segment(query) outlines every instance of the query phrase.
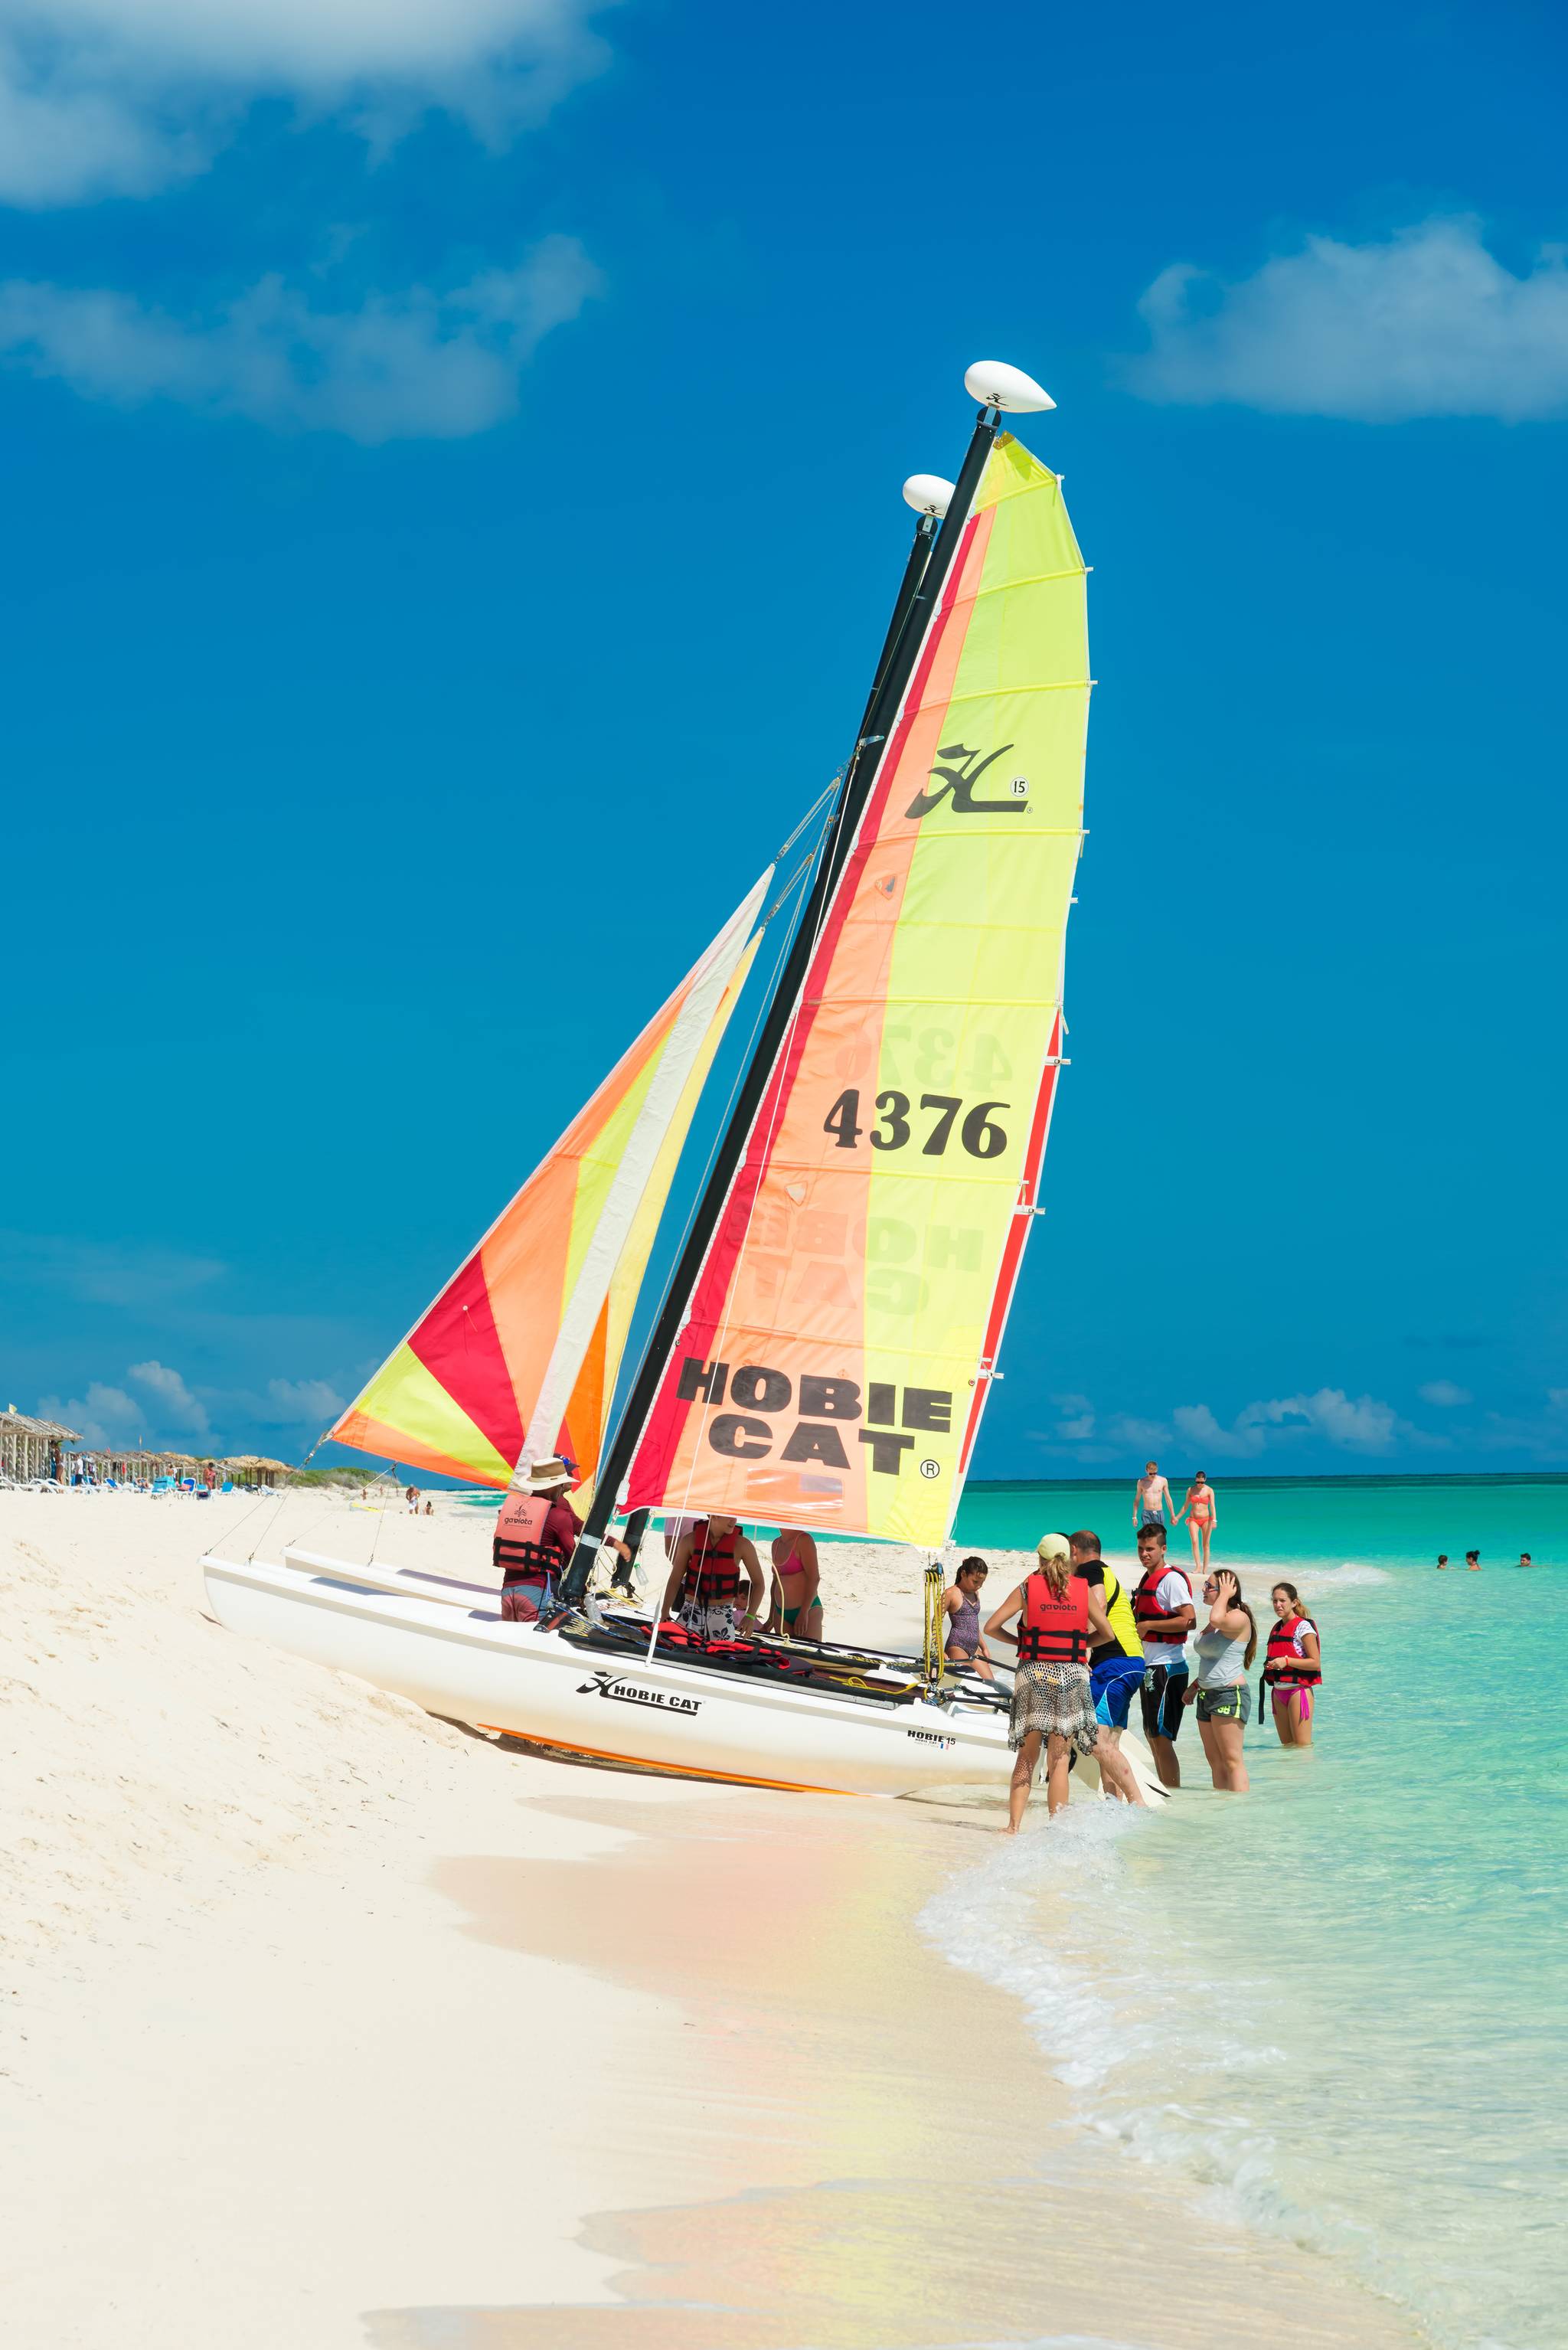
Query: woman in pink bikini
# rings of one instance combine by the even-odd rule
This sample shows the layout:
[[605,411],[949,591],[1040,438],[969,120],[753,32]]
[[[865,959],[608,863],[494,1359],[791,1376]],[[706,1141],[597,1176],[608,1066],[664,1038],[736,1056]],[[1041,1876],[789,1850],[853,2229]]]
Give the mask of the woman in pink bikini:
[[1176,1523],[1185,1515],[1188,1521],[1195,1567],[1206,1577],[1208,1574],[1210,1535],[1217,1524],[1216,1496],[1203,1471],[1199,1471],[1189,1489],[1182,1509],[1176,1513]]
[[771,1553],[774,1576],[774,1606],[766,1629],[788,1638],[820,1642],[823,1637],[818,1555],[814,1537],[804,1530],[784,1528],[773,1542]]

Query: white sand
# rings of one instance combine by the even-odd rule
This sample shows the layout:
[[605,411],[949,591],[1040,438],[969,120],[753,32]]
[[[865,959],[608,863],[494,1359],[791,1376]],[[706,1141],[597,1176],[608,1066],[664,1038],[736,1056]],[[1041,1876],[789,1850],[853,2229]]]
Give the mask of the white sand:
[[[226,1635],[204,1614],[200,1550],[279,1555],[285,1541],[487,1580],[488,1518],[453,1509],[417,1521],[298,1493],[242,1523],[247,1503],[0,1494],[0,1593],[7,1630],[0,1930],[8,2011],[0,2112],[5,2339],[32,2350],[341,2350],[623,2344],[645,2350],[950,2342],[1070,2331],[1163,2349],[1255,2344],[1263,2308],[1276,2345],[1411,2343],[1405,2325],[1287,2248],[1264,2249],[1187,2209],[1186,2189],[1124,2167],[1109,2181],[1117,2262],[1165,2279],[1158,2330],[1105,2306],[1102,2220],[1042,2224],[1034,2165],[1063,2136],[1063,2106],[1009,2002],[952,1974],[909,1928],[919,1900],[986,1832],[986,1816],[706,1788],[549,1762],[438,1722],[353,1680]],[[826,1555],[831,1627],[896,1644],[919,1628],[919,1576],[836,1549]],[[934,2179],[954,2169],[971,2181],[972,2253],[929,2269]],[[1027,2308],[1010,2281],[1021,2231],[1036,2242]]]

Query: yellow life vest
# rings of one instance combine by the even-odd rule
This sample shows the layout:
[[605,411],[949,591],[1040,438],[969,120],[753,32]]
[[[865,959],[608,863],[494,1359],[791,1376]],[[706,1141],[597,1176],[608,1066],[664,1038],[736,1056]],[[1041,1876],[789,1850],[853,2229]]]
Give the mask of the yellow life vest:
[[1142,1659],[1143,1646],[1130,1601],[1125,1589],[1108,1564],[1103,1562],[1105,1577],[1102,1597],[1109,1632],[1127,1657]]

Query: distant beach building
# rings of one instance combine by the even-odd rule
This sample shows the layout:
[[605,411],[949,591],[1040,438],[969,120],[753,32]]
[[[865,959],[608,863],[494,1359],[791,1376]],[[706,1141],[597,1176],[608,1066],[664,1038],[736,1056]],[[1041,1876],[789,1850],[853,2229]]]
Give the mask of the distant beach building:
[[63,1482],[69,1474],[65,1457],[65,1446],[81,1441],[78,1432],[57,1423],[20,1414],[14,1404],[0,1418],[0,1480],[16,1482]]
[[234,1456],[215,1465],[233,1478],[234,1483],[260,1487],[274,1488],[283,1483],[291,1473],[290,1465],[264,1456]]

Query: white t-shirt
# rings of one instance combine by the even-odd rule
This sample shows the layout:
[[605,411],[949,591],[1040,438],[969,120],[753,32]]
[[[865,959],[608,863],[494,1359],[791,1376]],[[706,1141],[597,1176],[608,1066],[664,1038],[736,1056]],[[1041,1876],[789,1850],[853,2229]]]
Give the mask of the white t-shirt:
[[[1193,1604],[1191,1588],[1186,1575],[1179,1569],[1168,1568],[1156,1587],[1155,1596],[1162,1615],[1172,1616],[1180,1608]],[[1145,1665],[1162,1665],[1171,1669],[1180,1668],[1185,1660],[1185,1641],[1165,1642],[1145,1638],[1142,1644]]]

